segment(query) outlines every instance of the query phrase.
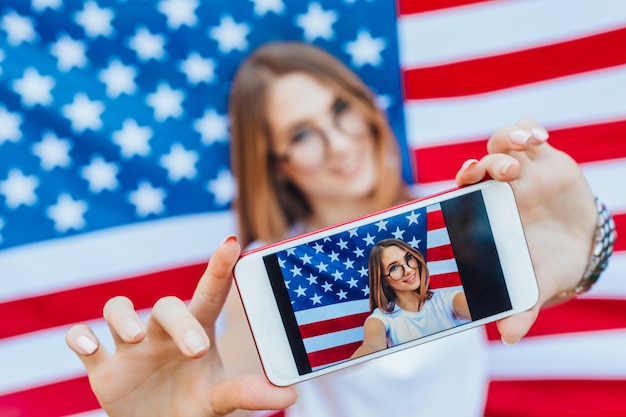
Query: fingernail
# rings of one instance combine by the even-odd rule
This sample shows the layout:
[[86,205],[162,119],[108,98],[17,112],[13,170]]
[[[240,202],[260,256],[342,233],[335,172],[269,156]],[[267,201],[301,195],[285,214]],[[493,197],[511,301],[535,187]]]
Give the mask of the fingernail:
[[545,142],[549,137],[549,133],[545,129],[535,127],[537,128],[531,128],[530,131],[533,137],[534,137],[541,142]]
[[221,245],[224,245],[228,243],[234,242],[238,242],[238,237],[235,235],[229,235],[222,241]]
[[463,171],[467,170],[471,167],[475,166],[478,162],[478,160],[476,159],[467,159],[463,164],[461,168]]
[[98,347],[98,346],[94,341],[89,338],[85,336],[79,336],[76,341],[77,346],[84,354],[89,355],[93,354]]
[[518,144],[522,145],[526,144],[530,137],[532,136],[530,132],[526,130],[522,129],[515,129],[509,133],[509,137],[512,142]]
[[122,323],[122,330],[127,338],[133,339],[143,331],[143,326],[135,320],[131,318],[126,318]]
[[496,164],[496,168],[498,172],[502,175],[506,175],[508,171],[514,164],[512,161],[508,160],[504,160],[498,161]]
[[207,348],[207,344],[204,337],[200,333],[194,329],[189,329],[184,333],[183,338],[183,342],[187,348],[191,353],[196,354],[206,349]]
[[505,340],[503,336],[501,338],[502,343],[507,346],[513,346],[517,344],[517,342],[510,343]]

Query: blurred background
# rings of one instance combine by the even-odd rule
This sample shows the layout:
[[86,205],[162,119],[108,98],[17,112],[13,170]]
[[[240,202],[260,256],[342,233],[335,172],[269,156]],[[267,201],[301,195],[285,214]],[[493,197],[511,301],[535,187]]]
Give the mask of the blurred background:
[[227,2],[190,0],[3,0],[0,4],[0,344],[0,416],[101,415],[80,362],[65,345],[64,333],[72,323],[89,322],[108,347],[112,347],[100,314],[105,301],[113,295],[128,295],[142,311],[164,294],[188,299],[215,246],[236,227],[230,205],[236,192],[229,167],[227,101],[231,78],[240,61],[257,46],[272,40],[304,40],[328,50],[357,72],[373,90],[389,116],[403,152],[403,174],[422,196],[454,186],[453,177],[465,159],[483,157],[489,132],[525,117],[534,118],[550,130],[552,145],[569,153],[579,162],[596,195],[613,211],[619,235],[609,267],[592,291],[572,302],[544,311],[528,337],[514,347],[502,346],[493,327],[489,327],[491,380],[485,411],[486,416],[626,416],[626,279],[626,117],[626,8],[621,0],[472,1],[468,0],[231,0]]

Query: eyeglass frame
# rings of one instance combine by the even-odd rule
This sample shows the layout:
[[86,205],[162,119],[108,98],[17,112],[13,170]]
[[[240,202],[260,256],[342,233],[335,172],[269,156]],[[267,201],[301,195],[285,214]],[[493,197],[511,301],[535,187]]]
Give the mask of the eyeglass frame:
[[[399,281],[405,276],[407,268],[410,268],[410,270],[417,270],[421,271],[421,262],[419,262],[418,258],[411,253],[407,252],[404,258],[406,262],[399,264],[393,265],[392,268],[398,268],[396,267],[402,268],[402,275],[395,279],[392,275],[393,271],[388,274],[384,274],[381,276],[392,279],[394,281]],[[412,268],[409,264],[411,259],[416,262],[416,266]]]

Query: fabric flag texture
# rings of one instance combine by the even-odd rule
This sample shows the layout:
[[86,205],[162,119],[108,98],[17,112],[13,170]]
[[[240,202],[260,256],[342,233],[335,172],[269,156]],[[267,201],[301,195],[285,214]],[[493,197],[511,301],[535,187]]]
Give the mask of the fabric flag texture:
[[488,134],[499,127],[529,116],[550,129],[550,144],[569,153],[580,164],[595,193],[613,212],[618,230],[617,249],[599,283],[587,294],[567,304],[544,310],[528,336],[514,348],[502,346],[493,326],[487,326],[491,380],[485,406],[485,416],[626,416],[626,355],[626,190],[620,179],[626,176],[626,9],[622,0],[539,0],[535,1],[425,0],[232,0],[227,2],[190,0],[3,0],[0,4],[0,318],[0,416],[101,415],[81,363],[65,345],[64,333],[72,323],[89,322],[109,350],[113,347],[101,314],[104,302],[113,295],[128,295],[143,313],[161,296],[173,294],[187,300],[215,246],[236,228],[230,206],[235,190],[229,167],[229,145],[226,106],[230,80],[239,62],[257,46],[272,40],[303,40],[323,47],[355,70],[372,88],[388,115],[403,151],[403,174],[423,196],[452,186],[455,173],[465,159],[483,157]]

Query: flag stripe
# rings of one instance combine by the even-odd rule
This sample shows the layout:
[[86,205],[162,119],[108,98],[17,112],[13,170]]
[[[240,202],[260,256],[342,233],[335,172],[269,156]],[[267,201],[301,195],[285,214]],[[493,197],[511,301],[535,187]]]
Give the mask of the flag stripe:
[[362,341],[355,342],[343,345],[335,346],[331,348],[309,353],[308,357],[312,368],[316,368],[337,362],[345,360],[351,356],[361,345]]
[[[488,416],[517,417],[613,417],[626,415],[626,402],[623,397],[626,390],[626,380],[599,380],[587,379],[579,380],[555,379],[554,380],[510,381],[490,381],[488,395],[489,399],[484,414]],[[584,361],[585,357],[581,356],[580,360]]]
[[308,338],[322,335],[326,333],[350,329],[356,327],[362,326],[366,318],[370,315],[369,311],[358,314],[349,315],[329,320],[323,320],[300,326],[300,333],[303,338]]
[[[550,129],[550,144],[567,153],[580,163],[592,162],[622,158],[626,158],[626,141],[621,138],[626,137],[626,119],[606,123]],[[456,143],[447,143],[431,146],[421,146],[413,149],[414,156],[415,176],[419,183],[426,183],[447,180],[454,178],[459,168],[465,160],[472,158],[480,158],[487,154],[486,144],[487,138],[478,140],[474,139]],[[440,157],[445,154],[445,158]],[[592,142],[589,138],[593,138]]]
[[456,7],[480,3],[493,0],[422,0],[418,1],[412,0],[397,0],[398,10],[398,15],[401,16],[427,12],[440,9]]

